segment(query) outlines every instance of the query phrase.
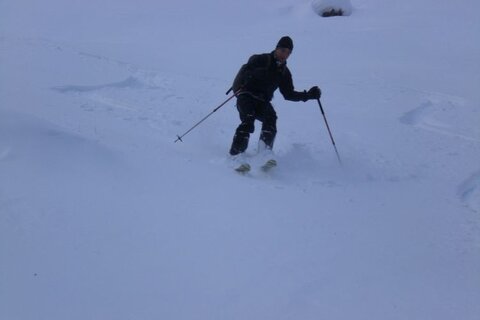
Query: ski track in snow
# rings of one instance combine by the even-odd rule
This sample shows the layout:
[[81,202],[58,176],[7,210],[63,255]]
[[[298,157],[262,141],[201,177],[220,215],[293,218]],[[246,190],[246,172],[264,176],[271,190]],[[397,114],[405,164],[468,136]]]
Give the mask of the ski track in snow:
[[[458,115],[458,109],[462,108],[466,105],[462,99],[441,94],[423,93],[426,97],[424,102],[417,107],[407,112],[399,119],[401,123],[425,130],[454,139],[458,139],[476,144],[480,143],[480,138],[477,136],[479,132],[475,122],[479,119],[473,118],[471,120],[472,125],[465,127],[459,126],[456,122]],[[466,178],[457,188],[457,194],[461,201],[465,203],[470,208],[476,212],[480,212],[480,171]],[[464,130],[460,133],[458,130]]]
[[[174,94],[169,93],[169,89],[159,86],[152,86],[147,84],[138,78],[132,76],[122,81],[101,85],[89,85],[83,86],[69,85],[51,88],[60,93],[73,95],[80,99],[80,108],[87,112],[112,113],[115,117],[128,122],[135,121],[148,122],[150,127],[168,134],[171,127],[177,127],[183,122],[176,118],[175,109],[171,107],[162,107],[167,105],[172,106],[177,101],[181,101],[183,98]],[[159,75],[158,80],[162,81]],[[173,137],[174,133],[169,133]]]
[[[60,44],[48,39],[2,39],[16,44],[18,46],[37,47],[63,54],[73,56],[77,55],[94,62],[107,68],[118,68],[124,70],[130,75],[119,81],[97,84],[67,84],[54,86],[49,89],[55,92],[71,96],[76,101],[80,109],[86,112],[94,114],[109,114],[118,119],[129,122],[136,121],[148,124],[153,129],[159,131],[170,139],[182,130],[183,120],[178,118],[178,108],[200,104],[210,97],[207,92],[192,98],[194,103],[185,99],[183,93],[189,89],[185,84],[189,76],[175,75],[172,79],[171,75],[165,75],[153,70],[142,69],[131,63],[120,61],[104,56],[75,49],[68,45]],[[206,88],[217,82],[215,79],[204,78],[200,77],[196,84],[202,83]],[[191,108],[199,115],[192,118],[199,118],[207,110],[198,108]],[[171,131],[174,127],[178,131]]]
[[61,93],[66,93],[70,92],[77,93],[97,91],[103,89],[107,88],[128,89],[157,89],[161,87],[150,86],[144,83],[138,79],[132,76],[131,76],[126,79],[122,81],[118,82],[101,85],[74,86],[62,86],[51,88]]
[[461,200],[465,202],[470,208],[476,212],[480,212],[480,170],[466,179],[458,188],[458,194]]
[[400,119],[402,123],[440,134],[473,142],[480,143],[480,139],[476,137],[470,132],[466,134],[451,129],[456,127],[454,123],[457,109],[462,108],[462,104],[458,102],[454,102],[451,100],[444,100],[436,101],[432,99],[427,99],[427,100],[415,108],[405,113]]

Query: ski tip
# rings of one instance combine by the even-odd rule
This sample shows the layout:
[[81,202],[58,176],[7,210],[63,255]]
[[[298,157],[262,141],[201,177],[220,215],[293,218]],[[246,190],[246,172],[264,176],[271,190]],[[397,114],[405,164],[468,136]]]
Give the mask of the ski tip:
[[235,167],[235,171],[241,173],[241,174],[245,174],[249,172],[251,170],[251,166],[247,163],[243,163],[245,164],[242,164],[236,168]]
[[277,166],[277,161],[274,159],[269,159],[265,164],[261,166],[261,170],[265,172],[266,172],[272,169]]
[[275,166],[277,165],[277,161],[275,159],[271,159],[267,161],[266,164],[271,166]]

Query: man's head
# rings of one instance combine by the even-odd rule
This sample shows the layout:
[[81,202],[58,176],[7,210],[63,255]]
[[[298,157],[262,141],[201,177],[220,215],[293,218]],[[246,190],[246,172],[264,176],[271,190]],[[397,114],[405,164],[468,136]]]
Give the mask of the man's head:
[[293,42],[291,38],[287,36],[283,36],[278,42],[275,51],[275,58],[276,58],[278,62],[283,63],[281,64],[285,63],[291,53],[293,49]]
[[291,38],[287,36],[283,36],[278,42],[276,48],[285,48],[290,49],[291,52],[293,49],[293,42]]

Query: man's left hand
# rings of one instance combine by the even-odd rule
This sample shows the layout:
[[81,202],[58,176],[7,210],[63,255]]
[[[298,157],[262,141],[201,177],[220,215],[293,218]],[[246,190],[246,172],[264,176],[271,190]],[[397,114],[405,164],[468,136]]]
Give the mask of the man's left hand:
[[308,90],[307,94],[309,99],[314,100],[319,99],[321,95],[321,91],[319,87],[318,86],[314,86]]

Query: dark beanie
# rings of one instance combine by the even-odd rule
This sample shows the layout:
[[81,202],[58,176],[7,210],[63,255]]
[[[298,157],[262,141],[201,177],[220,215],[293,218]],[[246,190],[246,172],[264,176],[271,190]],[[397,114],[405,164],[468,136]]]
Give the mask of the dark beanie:
[[276,48],[287,48],[291,50],[292,52],[293,48],[293,42],[291,38],[287,36],[283,36],[278,42]]

